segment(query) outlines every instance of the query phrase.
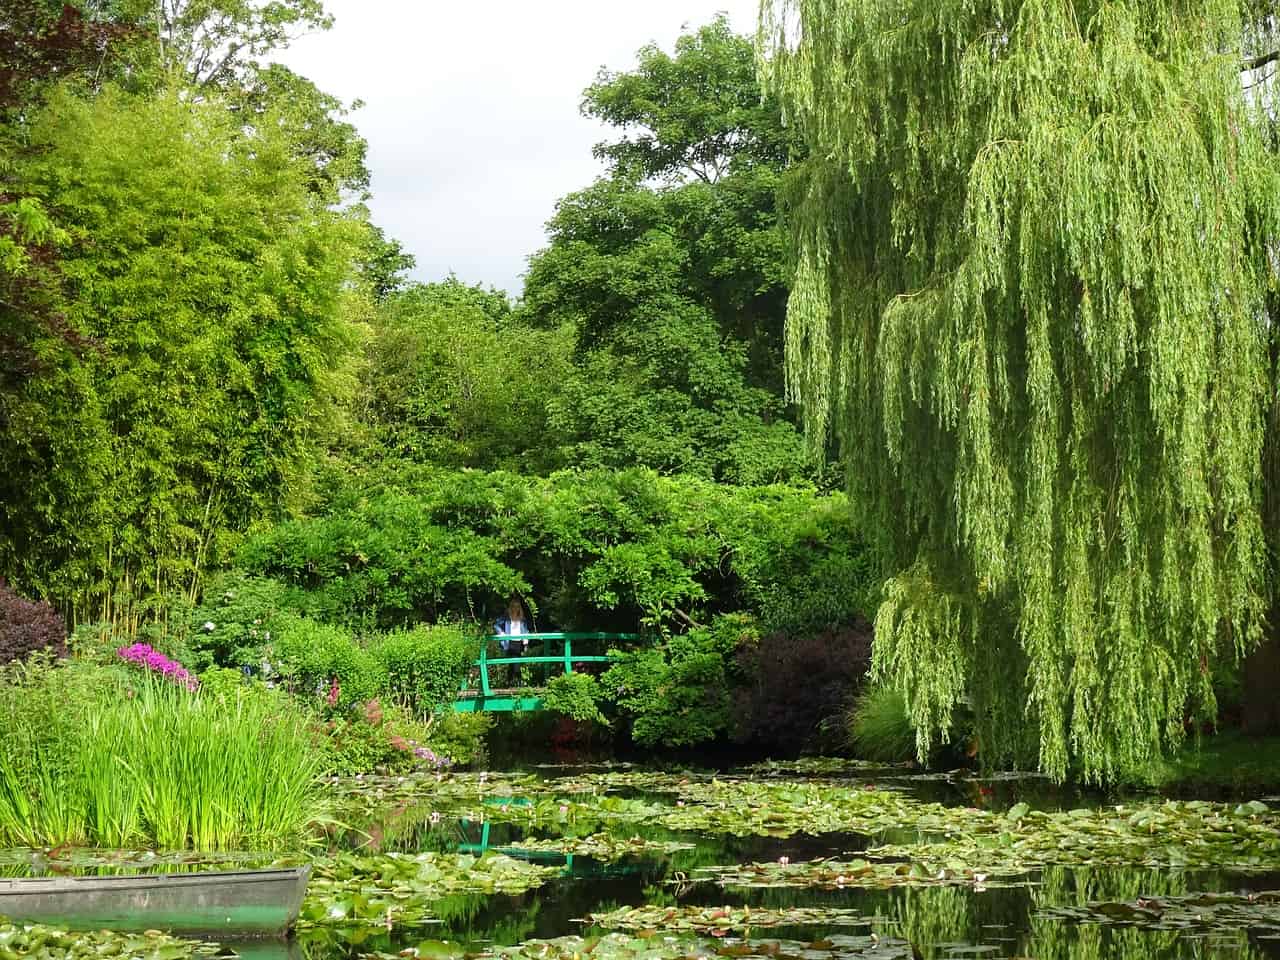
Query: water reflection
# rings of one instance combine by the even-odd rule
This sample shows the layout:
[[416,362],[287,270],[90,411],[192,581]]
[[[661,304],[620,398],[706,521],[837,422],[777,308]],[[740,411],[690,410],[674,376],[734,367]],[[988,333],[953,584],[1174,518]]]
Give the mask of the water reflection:
[[[520,895],[455,894],[433,903],[435,923],[414,928],[357,927],[302,930],[293,945],[259,944],[235,952],[251,960],[345,960],[376,952],[396,954],[425,940],[452,941],[471,952],[538,939],[606,932],[590,925],[590,914],[647,904],[680,907],[746,906],[783,910],[794,906],[856,910],[867,922],[855,932],[908,941],[920,960],[982,956],[1047,960],[1193,960],[1216,957],[1244,960],[1280,959],[1280,943],[1268,928],[1215,929],[1212,924],[1193,924],[1176,930],[1117,925],[1084,910],[1075,917],[1052,911],[1202,892],[1280,889],[1280,876],[1126,868],[1049,868],[1029,874],[1013,886],[968,885],[873,889],[737,888],[699,879],[699,866],[856,857],[870,842],[867,836],[843,833],[779,838],[688,835],[643,823],[538,824],[535,829],[511,822],[441,816],[426,797],[370,810],[368,817],[334,828],[327,838],[328,851],[466,853],[478,856],[490,851],[563,868],[559,878],[539,889]],[[870,774],[900,784],[915,796],[957,804],[999,807],[1027,799],[1042,807],[1083,804],[1079,794],[1057,792],[1042,780],[971,780],[959,777],[909,778],[900,770],[880,770]],[[622,840],[638,834],[651,841],[692,840],[694,847],[661,855],[630,856],[614,862],[527,846],[530,842],[578,836],[601,828]],[[116,871],[209,869],[246,859],[174,858],[152,862],[118,857],[111,863],[72,863],[66,869]],[[755,937],[813,942],[840,930],[813,924],[755,932]],[[0,875],[26,875],[48,867],[30,854],[0,855]],[[671,797],[636,791],[637,799],[671,803]]]

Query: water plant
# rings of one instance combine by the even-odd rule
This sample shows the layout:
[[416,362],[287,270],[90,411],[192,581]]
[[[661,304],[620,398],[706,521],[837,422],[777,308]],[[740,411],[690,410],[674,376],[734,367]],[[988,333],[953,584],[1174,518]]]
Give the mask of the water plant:
[[869,688],[856,700],[847,716],[848,736],[851,745],[860,757],[873,761],[896,762],[912,760],[916,755],[916,734],[908,716],[904,700],[900,692],[893,688],[881,685]]
[[460,893],[519,893],[538,887],[560,872],[559,867],[544,867],[492,852],[479,857],[463,854],[443,854],[429,852],[411,855],[393,853],[371,856],[344,854],[317,863],[301,913],[302,924],[382,925],[423,923],[432,921],[437,900]]
[[761,958],[765,960],[854,960],[859,957],[880,960],[911,960],[919,956],[910,943],[897,939],[880,936],[830,935],[819,941],[736,939],[729,941],[685,934],[656,936],[656,930],[644,930],[636,934],[610,933],[603,936],[567,936],[550,939],[534,939],[512,947],[493,943],[478,953],[463,944],[431,939],[396,953],[378,952],[366,954],[366,960],[401,960],[408,957],[429,960],[574,960],[590,957],[599,960],[709,960],[713,958]]
[[310,719],[285,696],[252,686],[233,696],[204,696],[156,676],[137,684],[109,669],[74,663],[63,667],[37,663],[10,670],[0,685],[0,843],[47,846],[67,843],[119,847],[148,842],[162,847],[219,850],[247,846],[270,847],[301,842],[326,808],[320,782],[325,757],[315,743]]
[[603,913],[593,913],[590,918],[593,924],[604,928],[640,931],[651,930],[672,933],[707,932],[715,934],[781,926],[871,926],[874,918],[854,909],[827,907],[794,907],[778,909],[759,908],[753,909],[749,906],[670,907],[647,905],[638,907],[626,907]]
[[43,924],[12,924],[0,920],[0,960],[62,960],[66,958],[114,957],[132,960],[178,960],[182,958],[208,958],[223,955],[223,950],[216,944],[180,939],[154,930],[143,933],[116,933],[109,931],[75,932]]

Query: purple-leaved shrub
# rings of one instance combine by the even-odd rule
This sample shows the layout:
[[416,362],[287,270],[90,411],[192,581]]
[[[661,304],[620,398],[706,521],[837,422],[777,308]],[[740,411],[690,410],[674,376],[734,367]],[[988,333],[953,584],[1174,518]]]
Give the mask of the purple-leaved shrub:
[[59,656],[67,656],[65,622],[48,602],[27,600],[0,582],[0,664],[25,659],[34,652],[48,650]]

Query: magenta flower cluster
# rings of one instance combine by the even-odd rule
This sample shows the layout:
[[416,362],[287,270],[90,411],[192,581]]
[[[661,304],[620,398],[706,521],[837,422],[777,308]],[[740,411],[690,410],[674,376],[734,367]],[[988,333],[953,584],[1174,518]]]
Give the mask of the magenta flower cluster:
[[178,663],[144,643],[136,643],[130,646],[117,648],[117,655],[127,662],[134,664],[182,685],[191,691],[198,690],[199,682],[196,677]]

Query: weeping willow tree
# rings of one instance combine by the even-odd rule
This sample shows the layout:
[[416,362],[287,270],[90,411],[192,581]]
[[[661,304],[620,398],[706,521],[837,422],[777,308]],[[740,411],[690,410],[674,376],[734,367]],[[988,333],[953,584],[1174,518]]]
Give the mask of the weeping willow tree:
[[1106,780],[1159,754],[1180,738],[1186,717],[1213,710],[1213,673],[1255,645],[1266,619],[1268,568],[1262,459],[1273,388],[1267,299],[1274,288],[1280,189],[1257,68],[1269,64],[1270,4],[1188,0],[764,0],[762,72],[809,146],[787,196],[797,263],[786,328],[788,381],[816,443],[834,434],[848,468],[852,492],[888,577],[876,622],[875,675],[902,690],[923,751],[950,728],[961,705],[972,711],[985,755],[997,761],[1033,757],[1049,773]]

